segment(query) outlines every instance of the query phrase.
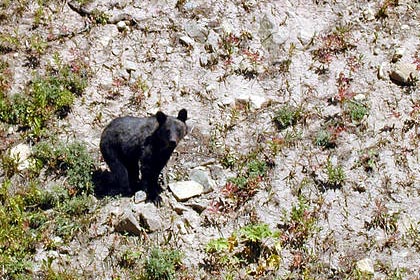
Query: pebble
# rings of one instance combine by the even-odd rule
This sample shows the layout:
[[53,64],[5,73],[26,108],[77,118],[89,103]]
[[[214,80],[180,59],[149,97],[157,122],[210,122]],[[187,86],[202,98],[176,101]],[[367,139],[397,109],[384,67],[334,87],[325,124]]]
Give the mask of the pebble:
[[121,32],[130,30],[128,29],[130,28],[126,25],[125,21],[119,21],[117,24],[117,29]]
[[374,269],[372,260],[368,258],[363,258],[365,259],[359,260],[356,264],[356,266],[359,271],[369,273],[374,274]]

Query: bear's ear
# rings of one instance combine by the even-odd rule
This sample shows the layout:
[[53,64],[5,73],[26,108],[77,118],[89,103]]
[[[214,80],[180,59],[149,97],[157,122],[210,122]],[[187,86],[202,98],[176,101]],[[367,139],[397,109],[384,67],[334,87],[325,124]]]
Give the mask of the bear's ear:
[[162,113],[164,112],[158,111],[155,116],[160,126],[161,124],[162,126],[163,122],[164,124],[167,118],[166,114]]
[[178,114],[177,119],[182,120],[180,121],[185,122],[187,119],[187,110],[185,109],[181,109]]

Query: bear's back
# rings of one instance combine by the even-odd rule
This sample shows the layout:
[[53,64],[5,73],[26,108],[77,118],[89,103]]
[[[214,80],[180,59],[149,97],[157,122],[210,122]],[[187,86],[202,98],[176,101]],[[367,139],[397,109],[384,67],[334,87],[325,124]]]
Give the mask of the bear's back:
[[121,147],[130,146],[142,145],[147,137],[151,136],[158,127],[158,123],[155,117],[140,117],[126,116],[124,117],[119,117],[111,121],[107,127],[104,130],[101,137],[101,145],[113,145]]

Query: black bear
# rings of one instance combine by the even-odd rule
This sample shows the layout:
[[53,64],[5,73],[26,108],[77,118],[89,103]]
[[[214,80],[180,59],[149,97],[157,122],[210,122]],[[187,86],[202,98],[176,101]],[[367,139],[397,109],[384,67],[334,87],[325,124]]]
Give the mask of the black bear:
[[[158,178],[161,171],[166,164],[175,148],[183,137],[187,134],[187,128],[186,124],[187,116],[187,111],[183,109],[179,111],[177,118],[169,116],[160,111],[153,116],[144,118],[127,116],[114,119],[109,124],[102,133],[100,143],[100,149],[104,159],[110,168],[113,180],[112,184],[118,188],[118,192],[122,194],[131,194],[141,188],[146,191],[149,200],[159,202],[159,194],[161,190],[158,182]],[[139,168],[141,172],[141,180],[139,183]]]

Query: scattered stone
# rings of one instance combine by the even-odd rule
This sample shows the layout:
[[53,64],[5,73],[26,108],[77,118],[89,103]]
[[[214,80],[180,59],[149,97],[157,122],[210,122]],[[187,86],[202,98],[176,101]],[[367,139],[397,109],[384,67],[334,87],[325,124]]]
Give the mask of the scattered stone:
[[397,63],[392,70],[391,69],[390,76],[391,80],[397,84],[405,86],[413,85],[418,79],[418,73],[415,65],[414,64],[406,63]]
[[17,169],[20,171],[24,170],[30,167],[31,163],[30,159],[29,158],[31,154],[31,149],[29,145],[22,143],[10,149],[10,152],[9,156],[13,159],[14,159],[17,164]]
[[117,216],[117,221],[115,222],[114,227],[115,231],[122,233],[129,233],[134,235],[141,236],[143,232],[143,230],[140,226],[132,211],[128,209],[126,209],[118,218]]
[[274,17],[266,13],[260,22],[260,27],[258,32],[262,46],[266,49],[271,53],[276,53],[280,48],[280,46],[284,44],[289,39],[289,35],[286,29],[281,31],[285,31],[280,33],[278,26]]
[[126,25],[125,21],[120,21],[117,23],[117,27],[118,31],[122,32],[127,31],[129,31],[129,27]]
[[377,75],[378,79],[386,79],[386,75],[384,69],[384,64],[382,64],[378,66],[378,70]]
[[172,208],[178,215],[182,215],[185,211],[188,211],[188,207],[187,207],[184,205],[176,201],[177,200],[172,200],[170,203]]
[[219,47],[220,37],[215,31],[211,30],[210,30],[208,34],[206,44],[205,42],[205,47],[207,51],[212,52],[216,52]]
[[394,53],[392,58],[392,62],[395,63],[399,61],[402,57],[403,56],[405,51],[404,49],[399,47],[394,50]]
[[373,54],[375,55],[379,55],[380,51],[380,48],[376,47],[373,49]]
[[300,42],[303,46],[307,46],[312,41],[316,34],[315,26],[314,26],[313,22],[308,19],[301,18],[297,21],[299,21],[299,28],[297,36]]
[[187,34],[192,38],[193,38],[199,42],[204,43],[206,40],[208,34],[208,30],[206,29],[204,25],[196,22],[188,22],[184,25],[184,29]]
[[218,56],[213,53],[211,54],[204,54],[200,56],[200,66],[205,67],[210,67],[218,64]]
[[136,63],[128,60],[125,60],[123,63],[123,65],[124,69],[128,72],[136,71],[137,67]]
[[159,214],[157,207],[152,203],[148,203],[144,204],[140,204],[136,205],[134,209],[135,211],[139,216],[140,224],[150,232],[154,232],[158,230],[162,230],[163,228],[163,221]]
[[197,212],[189,210],[190,211],[185,211],[183,214],[183,216],[185,220],[190,227],[194,229],[200,226],[201,222],[201,220],[199,215]]
[[223,105],[232,105],[236,103],[242,104],[245,103],[249,103],[251,105],[251,109],[259,109],[266,104],[270,103],[270,99],[268,99],[264,93],[264,89],[257,83],[247,80],[241,76],[230,76],[223,85],[221,90],[225,97],[221,101]]
[[147,196],[146,192],[142,191],[137,191],[134,196],[134,203],[139,204],[137,203],[145,202],[147,198]]
[[356,266],[359,271],[369,273],[374,274],[374,269],[372,260],[368,258],[364,258],[366,259],[359,260],[356,264]]
[[360,93],[361,94],[358,94],[354,96],[354,100],[361,102],[362,101],[366,100],[366,96],[365,95]]
[[200,184],[204,187],[204,193],[208,193],[212,191],[213,191],[216,186],[216,185],[215,181],[211,178],[209,172],[200,167],[192,170],[191,171],[189,175],[189,178],[194,181]]
[[170,54],[173,53],[173,48],[171,46],[167,46],[166,49],[166,54]]
[[178,182],[170,183],[169,186],[170,190],[172,191],[175,197],[178,201],[185,201],[192,197],[197,196],[203,193],[204,189],[204,187],[199,183],[195,181],[180,181],[182,182]]
[[182,44],[183,44],[187,46],[192,47],[194,45],[194,41],[191,37],[187,36],[181,36],[179,39],[181,43]]
[[366,9],[363,12],[363,16],[366,21],[371,21],[375,19],[375,13],[370,7]]

